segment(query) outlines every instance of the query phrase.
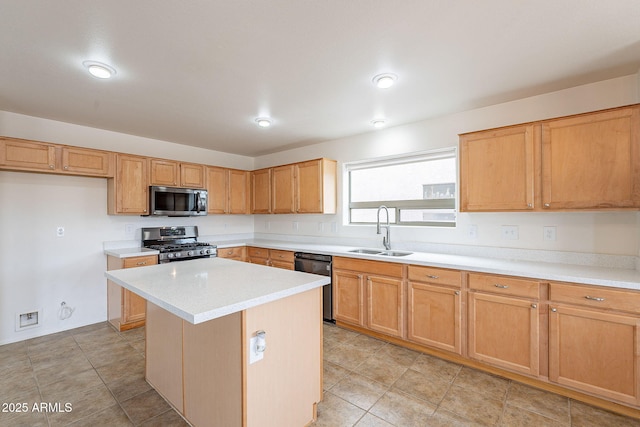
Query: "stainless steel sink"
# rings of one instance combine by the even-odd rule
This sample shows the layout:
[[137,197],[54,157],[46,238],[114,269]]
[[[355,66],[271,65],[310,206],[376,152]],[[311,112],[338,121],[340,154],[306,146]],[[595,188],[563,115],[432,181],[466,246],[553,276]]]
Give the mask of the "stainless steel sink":
[[387,251],[379,252],[378,255],[389,256],[396,257],[407,256],[412,254],[412,252],[399,251],[395,251],[389,250],[391,251]]
[[373,249],[366,249],[361,248],[357,249],[349,250],[348,252],[354,253],[367,254],[374,255],[381,254],[382,251]]

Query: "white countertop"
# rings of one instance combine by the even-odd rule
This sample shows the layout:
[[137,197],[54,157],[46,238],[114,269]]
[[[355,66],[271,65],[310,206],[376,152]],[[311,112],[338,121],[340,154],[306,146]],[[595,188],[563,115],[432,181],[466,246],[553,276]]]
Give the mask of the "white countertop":
[[467,256],[419,252],[415,252],[407,256],[396,257],[350,253],[349,250],[357,248],[352,246],[294,243],[257,239],[252,240],[217,242],[218,249],[235,246],[252,245],[273,249],[307,252],[346,257],[437,267],[487,273],[498,274],[554,281],[559,281],[640,290],[640,271],[633,269],[602,267],[544,262],[523,261]]
[[205,258],[193,260],[134,268],[106,271],[105,277],[185,320],[194,324],[200,323],[323,286],[330,283],[329,277],[281,269],[219,258]]
[[127,258],[141,256],[158,255],[160,251],[151,249],[139,247],[133,247],[131,248],[123,248],[105,249],[104,252],[105,255],[113,256],[119,258]]

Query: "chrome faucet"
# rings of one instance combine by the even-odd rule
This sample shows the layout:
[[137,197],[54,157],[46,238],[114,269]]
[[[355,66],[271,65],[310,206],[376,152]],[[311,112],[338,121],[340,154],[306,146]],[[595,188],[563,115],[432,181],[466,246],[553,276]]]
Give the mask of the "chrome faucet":
[[[389,212],[387,206],[382,205],[378,208],[377,215],[377,234],[381,234],[381,227],[386,227],[386,237],[383,237],[383,244],[386,250],[391,250],[390,235],[390,227]],[[381,226],[380,221],[380,212],[383,208],[386,213],[386,226]]]

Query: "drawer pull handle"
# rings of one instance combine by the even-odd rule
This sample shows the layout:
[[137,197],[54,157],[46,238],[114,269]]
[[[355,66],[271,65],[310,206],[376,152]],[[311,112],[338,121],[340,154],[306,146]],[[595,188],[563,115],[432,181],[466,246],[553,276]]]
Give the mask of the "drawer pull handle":
[[137,262],[136,266],[137,265],[145,265],[148,263],[145,261],[140,261],[142,262]]
[[507,289],[510,287],[507,285],[495,284],[494,286],[501,289]]
[[594,297],[586,295],[585,298],[586,299],[594,301],[600,302],[605,300],[605,298],[598,297]]
[[428,278],[435,279],[439,279],[439,276],[435,275],[427,275]]

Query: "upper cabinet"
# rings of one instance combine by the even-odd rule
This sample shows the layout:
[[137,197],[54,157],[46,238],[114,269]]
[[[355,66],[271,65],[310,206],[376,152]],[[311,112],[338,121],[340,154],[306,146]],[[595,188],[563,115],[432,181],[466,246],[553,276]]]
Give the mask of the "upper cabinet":
[[177,162],[169,160],[159,159],[150,159],[150,185],[195,188],[205,188],[205,169],[204,165]]
[[470,133],[460,136],[461,211],[519,211],[570,210],[587,209],[594,210],[640,208],[640,105],[633,106],[493,130]]
[[206,167],[206,186],[208,193],[208,213],[213,214],[246,214],[250,213],[249,206],[249,200],[250,188],[249,184],[250,172],[246,171],[216,167]]
[[309,161],[275,167],[252,172],[252,190],[253,198],[252,213],[308,213],[331,214],[336,213],[337,181],[336,161],[325,159],[318,159]]
[[98,150],[53,144],[10,138],[0,138],[0,169],[40,172],[48,172],[60,174],[67,174],[88,176],[109,177],[113,176],[114,158],[114,153]]
[[148,212],[148,159],[144,157],[119,154],[117,156],[115,177],[108,180],[108,214],[129,214],[146,215]]

